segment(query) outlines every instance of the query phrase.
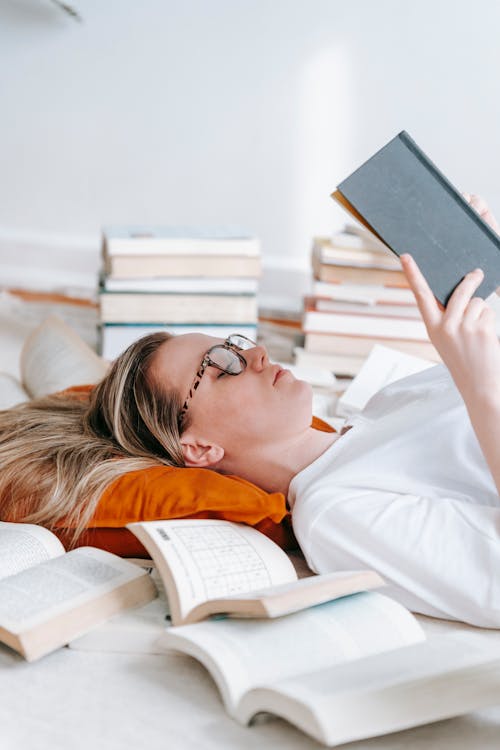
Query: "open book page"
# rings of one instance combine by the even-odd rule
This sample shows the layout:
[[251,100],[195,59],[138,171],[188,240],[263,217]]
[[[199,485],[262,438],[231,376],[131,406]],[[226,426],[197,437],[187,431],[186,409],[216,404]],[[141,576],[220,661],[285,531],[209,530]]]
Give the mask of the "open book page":
[[383,652],[423,640],[424,634],[414,617],[403,607],[393,600],[375,592],[366,592],[336,600],[276,620],[247,620],[227,619],[211,620],[168,630],[161,639],[165,647],[185,652],[201,661],[211,673],[217,683],[228,711],[233,714],[239,701],[248,690],[294,676],[325,668],[374,653]]
[[380,243],[390,249],[389,247],[377,233],[374,229],[354,207],[343,195],[337,188],[330,196],[341,205],[355,219],[367,230],[367,234],[372,236],[380,241]]
[[65,553],[63,545],[53,533],[43,527],[31,524],[13,523],[0,521],[0,580],[45,561]]
[[[0,580],[0,626],[16,634],[31,629],[47,620],[117,588],[125,582],[144,577],[149,580],[147,572],[138,567],[102,550],[88,547],[81,547]],[[155,595],[153,583],[149,582],[149,587],[153,592],[151,599]]]
[[372,655],[356,661],[322,669],[283,680],[267,687],[254,689],[245,695],[238,708],[238,719],[245,724],[257,713],[263,711],[270,712],[289,720],[320,741],[330,746],[387,733],[454,716],[497,702],[500,688],[500,649],[482,648],[472,644],[464,637],[448,635],[387,653]]
[[376,344],[371,351],[359,372],[337,402],[337,415],[347,417],[362,410],[372,396],[385,386],[400,379],[434,366],[436,363],[422,358],[407,354],[393,348]]
[[50,316],[27,337],[22,350],[20,366],[23,385],[32,398],[35,398],[59,391],[75,385],[96,383],[107,373],[108,363],[96,354],[65,322],[54,316]]
[[119,614],[70,642],[69,647],[76,650],[103,652],[138,653],[155,654],[164,653],[164,648],[157,643],[159,639],[170,624],[169,608],[163,583],[156,569],[149,560],[133,561],[147,569],[153,582],[157,589],[158,597],[142,606]]
[[177,625],[181,623],[196,606],[208,600],[248,592],[291,581],[297,578],[294,568],[287,556],[277,545],[255,529],[241,524],[218,520],[173,520],[129,524],[128,528],[141,540],[155,562],[164,581],[171,609],[172,622]]

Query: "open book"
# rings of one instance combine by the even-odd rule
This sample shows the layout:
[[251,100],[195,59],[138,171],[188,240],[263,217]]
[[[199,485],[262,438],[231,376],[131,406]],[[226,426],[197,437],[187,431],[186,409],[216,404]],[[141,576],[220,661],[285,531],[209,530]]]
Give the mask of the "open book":
[[362,410],[373,395],[386,386],[400,379],[421,371],[437,364],[423,358],[410,355],[388,346],[375,344],[356,376],[338,400],[336,406],[336,414],[341,417],[348,417]]
[[159,643],[159,639],[163,634],[166,627],[170,625],[170,614],[169,605],[162,581],[155,566],[150,559],[133,559],[134,564],[139,565],[147,570],[156,587],[158,595],[155,599],[142,606],[125,611],[118,614],[70,641],[68,645],[70,649],[84,651],[110,653],[158,654],[164,653],[164,649]]
[[380,585],[381,579],[371,571],[314,576],[298,579],[293,565],[280,548],[254,529],[226,521],[210,520],[151,521],[128,525],[152,555],[167,591],[173,627],[168,627],[156,642],[157,647],[182,652],[199,660],[212,674],[229,715],[244,724],[260,713],[272,713],[285,718],[321,742],[331,745],[393,731],[459,714],[497,701],[500,687],[500,647],[470,643],[458,637],[435,638],[428,642],[419,623],[403,606],[378,592],[365,590]]
[[274,618],[357,592],[381,586],[385,583],[380,576],[372,571],[344,572],[298,579],[294,566],[286,554],[281,548],[257,530],[242,524],[219,520],[186,519],[187,520],[154,521],[128,524],[128,528],[138,537],[153,558],[165,586],[173,625],[191,623],[219,614],[247,618]]
[[21,380],[17,380],[12,374],[0,373],[0,408],[8,408],[24,401],[56,392],[75,385],[97,383],[106,373],[110,364],[96,354],[70,326],[55,316],[49,316],[26,338],[21,352],[20,365]]
[[184,653],[199,660],[211,674],[221,694],[226,710],[237,721],[247,725],[259,714],[273,714],[287,720],[319,741],[329,746],[396,731],[461,714],[497,702],[500,688],[500,647],[470,643],[464,636],[438,636],[427,642],[419,624],[404,607],[378,592],[366,592],[345,597],[274,620],[213,620],[167,629],[158,643],[166,649]]
[[30,662],[65,644],[80,634],[127,608],[143,605],[156,597],[156,589],[147,571],[110,553],[90,547],[82,547],[66,553],[62,544],[53,533],[44,528],[29,524],[0,522],[0,641],[17,651]]

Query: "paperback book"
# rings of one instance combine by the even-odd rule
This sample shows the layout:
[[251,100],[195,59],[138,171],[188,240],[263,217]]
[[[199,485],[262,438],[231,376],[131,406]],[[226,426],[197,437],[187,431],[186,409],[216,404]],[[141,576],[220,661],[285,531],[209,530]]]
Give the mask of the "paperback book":
[[267,537],[264,546],[247,541],[257,533],[252,528],[245,544],[239,534],[243,527],[223,521],[159,521],[129,526],[150,550],[167,589],[173,627],[168,627],[158,641],[158,646],[183,653],[200,661],[213,676],[229,715],[245,725],[264,712],[282,717],[327,746],[394,731],[459,714],[496,702],[500,685],[500,650],[448,636],[427,641],[419,623],[402,605],[376,591],[359,591],[381,583],[370,571],[335,573],[296,580],[290,561],[281,550],[270,554]]
[[140,225],[132,226],[108,226],[103,229],[103,252],[108,255],[190,255],[209,255],[258,256],[260,252],[260,244],[257,238],[244,230],[236,228],[207,228]]
[[174,335],[179,335],[189,333],[199,333],[218,338],[225,339],[237,332],[254,341],[257,339],[257,326],[244,324],[212,325],[165,324],[155,325],[126,323],[122,324],[104,323],[99,328],[99,349],[102,356],[108,360],[113,360],[131,344],[143,336],[157,332],[167,332]]
[[147,571],[112,554],[96,548],[82,547],[66,553],[59,539],[47,529],[30,524],[0,522],[0,641],[18,652],[30,662],[66,644],[74,638],[123,610],[145,604],[156,597],[156,589]]
[[396,338],[379,335],[357,335],[341,333],[306,331],[304,345],[307,351],[326,354],[340,354],[362,356],[367,356],[375,344],[386,345],[411,355],[424,358],[438,362],[440,358],[434,346],[428,341],[412,340],[408,338]]
[[124,292],[101,292],[99,296],[101,318],[102,322],[190,324],[255,324],[257,320],[257,303],[255,295],[209,294],[164,294],[152,293],[136,294]]
[[171,622],[175,625],[197,622],[213,615],[252,618],[275,618],[356,592],[382,586],[384,581],[373,571],[344,572],[298,579],[295,568],[286,553],[266,536],[249,526],[218,520],[185,519],[135,523],[127,525],[149,552],[163,581],[169,602]]
[[[401,271],[400,266],[396,258],[381,244],[383,250],[363,247],[363,243],[357,243],[358,246],[347,247],[338,245],[335,240],[335,235],[333,240],[326,238],[315,238],[313,242],[313,254],[316,256],[318,263],[322,264],[338,266],[350,266],[362,268],[384,269]],[[351,237],[358,239],[355,235],[345,235]]]
[[374,308],[359,306],[354,309],[347,304],[338,305],[313,298],[306,298],[303,320],[303,329],[306,334],[310,332],[381,337],[389,339],[406,339],[425,342],[429,340],[425,325],[419,317],[417,309],[411,307],[392,310],[390,315],[385,313],[383,306],[378,306]]
[[72,386],[84,383],[89,384],[95,383],[103,378],[109,367],[109,363],[96,354],[69,325],[55,316],[49,316],[26,338],[21,352],[20,363],[20,380],[6,373],[0,373],[0,407],[9,408],[19,403],[60,391]]
[[261,273],[261,256],[235,255],[223,255],[219,254],[210,256],[200,254],[168,255],[151,255],[105,254],[103,261],[104,271],[108,277],[116,279],[125,279],[179,277],[193,276],[198,277],[214,277],[218,278],[222,276],[237,277],[259,277]]

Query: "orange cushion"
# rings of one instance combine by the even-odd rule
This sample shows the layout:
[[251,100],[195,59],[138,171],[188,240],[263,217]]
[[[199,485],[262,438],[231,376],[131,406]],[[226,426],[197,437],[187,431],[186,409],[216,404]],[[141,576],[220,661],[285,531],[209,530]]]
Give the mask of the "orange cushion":
[[[88,530],[77,543],[103,547],[120,555],[135,556],[144,556],[144,548],[125,527],[130,522],[178,518],[216,518],[246,523],[258,528],[282,545],[296,546],[290,536],[290,526],[281,524],[288,514],[284,495],[280,493],[268,493],[239,477],[225,476],[208,469],[181,468],[158,466],[126,473],[114,481],[104,493],[88,526]],[[60,528],[60,534],[63,539],[68,533],[68,529]]]
[[[268,493],[244,479],[234,476],[226,476],[208,469],[182,468],[158,466],[127,473],[118,478],[105,490],[85,533],[78,539],[78,544],[87,544],[109,550],[123,556],[149,556],[135,536],[124,527],[130,522],[180,518],[213,518],[245,523],[255,527],[285,548],[297,547],[284,494],[280,493]],[[331,427],[317,418],[313,418],[312,426],[323,431],[333,431]],[[82,398],[89,393],[92,386],[67,389]],[[70,530],[61,522],[58,534],[63,541],[67,541]]]

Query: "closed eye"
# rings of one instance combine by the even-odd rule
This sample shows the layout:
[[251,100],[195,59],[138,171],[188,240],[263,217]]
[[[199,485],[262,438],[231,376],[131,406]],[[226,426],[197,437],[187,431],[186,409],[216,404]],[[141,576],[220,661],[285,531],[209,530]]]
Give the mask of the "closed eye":
[[227,373],[226,374],[223,370],[222,373],[221,371],[219,375],[218,373],[217,379],[218,379],[225,376]]

